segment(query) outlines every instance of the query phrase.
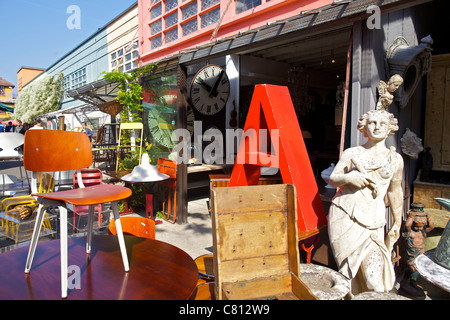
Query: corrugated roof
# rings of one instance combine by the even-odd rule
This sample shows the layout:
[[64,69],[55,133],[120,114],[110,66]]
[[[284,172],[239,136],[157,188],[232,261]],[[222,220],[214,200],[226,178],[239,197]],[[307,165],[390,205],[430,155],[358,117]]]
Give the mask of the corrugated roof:
[[258,50],[258,46],[272,46],[287,40],[295,32],[305,31],[305,36],[313,31],[313,27],[320,31],[320,27],[351,24],[355,21],[368,18],[372,13],[371,11],[367,12],[367,8],[372,5],[378,6],[383,14],[384,13],[404,8],[431,1],[431,0],[337,0],[332,3],[323,7],[308,11],[304,11],[297,15],[287,19],[268,23],[264,26],[251,30],[239,33],[234,36],[218,39],[214,42],[198,46],[198,47],[181,51],[180,64],[187,63],[192,63],[216,56],[240,52],[251,46]]

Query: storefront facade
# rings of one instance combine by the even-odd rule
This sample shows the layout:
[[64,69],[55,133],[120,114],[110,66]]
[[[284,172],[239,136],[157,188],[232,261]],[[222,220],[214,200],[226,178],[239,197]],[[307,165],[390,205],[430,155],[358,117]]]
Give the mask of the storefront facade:
[[[313,6],[315,2],[305,2],[303,10],[292,11],[290,16],[273,17],[256,26],[247,21],[249,28],[227,33],[225,14],[222,22],[218,22],[201,38],[192,36],[191,42],[180,39],[165,43],[151,50],[151,24],[158,20],[159,14],[150,19],[140,16],[140,30],[147,29],[140,36],[142,62],[152,63],[165,53],[165,60],[178,60],[178,66],[173,65],[172,73],[177,75],[177,128],[186,128],[193,115],[194,119],[202,122],[202,134],[209,128],[214,127],[220,130],[243,128],[254,85],[264,83],[287,86],[290,92],[317,181],[321,181],[320,172],[337,161],[343,149],[360,144],[364,138],[355,128],[359,117],[368,110],[375,108],[380,80],[387,81],[394,72],[404,76],[407,87],[389,109],[399,120],[401,130],[387,142],[405,157],[404,195],[412,194],[413,184],[422,165],[420,156],[416,159],[403,153],[401,140],[407,128],[423,140],[425,129],[426,83],[431,55],[441,55],[449,52],[442,29],[433,17],[439,14],[443,7],[442,1],[344,1],[334,1]],[[225,107],[218,114],[206,115],[193,108],[192,83],[199,70],[211,64],[219,66],[225,70],[230,82],[230,93]],[[190,167],[183,163],[178,166],[178,185],[177,218],[180,223],[187,222],[187,200],[189,196],[191,179],[197,182],[189,172]],[[401,47],[417,53],[401,63],[393,60],[394,51]],[[236,155],[236,149],[224,151],[226,155]],[[236,9],[237,1],[231,1],[230,7]],[[209,40],[219,25],[217,36]],[[179,9],[172,8],[166,14],[170,14]],[[162,6],[161,19],[166,16]],[[220,1],[220,7],[229,2]],[[177,26],[182,29],[183,20]],[[184,2],[180,10],[188,3]],[[233,119],[233,112],[238,116]]]

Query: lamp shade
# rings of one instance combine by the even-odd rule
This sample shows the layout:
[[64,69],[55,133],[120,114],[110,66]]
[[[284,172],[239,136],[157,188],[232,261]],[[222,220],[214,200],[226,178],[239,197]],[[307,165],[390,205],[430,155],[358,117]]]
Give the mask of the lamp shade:
[[128,174],[122,177],[122,180],[129,182],[136,183],[153,182],[165,180],[169,178],[169,176],[165,174],[159,172],[156,166],[150,164],[149,157],[147,153],[143,153],[141,160],[141,164],[135,167],[130,174]]

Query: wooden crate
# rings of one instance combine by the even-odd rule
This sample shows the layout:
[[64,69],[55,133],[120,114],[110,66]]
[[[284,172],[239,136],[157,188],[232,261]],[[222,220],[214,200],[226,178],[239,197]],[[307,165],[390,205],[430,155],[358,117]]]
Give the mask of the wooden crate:
[[297,219],[295,186],[282,184],[276,185],[218,188],[212,189],[212,211],[214,266],[216,299],[317,299],[300,279],[300,266],[297,233]]

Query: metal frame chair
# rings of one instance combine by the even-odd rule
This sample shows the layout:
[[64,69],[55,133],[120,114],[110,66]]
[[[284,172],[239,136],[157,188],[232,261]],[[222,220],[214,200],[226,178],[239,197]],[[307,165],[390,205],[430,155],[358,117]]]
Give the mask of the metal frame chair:
[[[139,161],[139,165],[141,162],[142,149],[143,139],[143,123],[121,123],[120,125],[119,132],[119,136],[117,149],[116,164],[116,170],[117,172],[119,166],[119,162],[121,162],[121,154],[120,149],[127,148],[139,148],[139,155],[138,153]],[[139,146],[137,145],[121,145],[122,132],[126,130],[140,130],[140,142]]]
[[[88,187],[83,186],[80,169],[90,167],[93,161],[91,146],[88,136],[84,133],[52,130],[30,130],[25,134],[24,155],[24,167],[28,170],[33,172],[32,183],[32,195],[38,199],[39,207],[25,268],[25,272],[29,274],[37,245],[45,211],[50,206],[59,209],[60,223],[61,278],[61,297],[66,299],[68,292],[68,265],[67,204],[76,205],[89,205],[88,230],[87,234],[86,253],[90,255],[93,224],[94,206],[98,204],[110,202],[114,215],[117,232],[117,236],[125,271],[129,271],[129,264],[118,210],[117,201],[128,198],[132,193],[130,189],[119,185],[102,184]],[[38,193],[36,187],[36,172],[43,172],[65,171],[77,170],[79,189],[47,193]]]

